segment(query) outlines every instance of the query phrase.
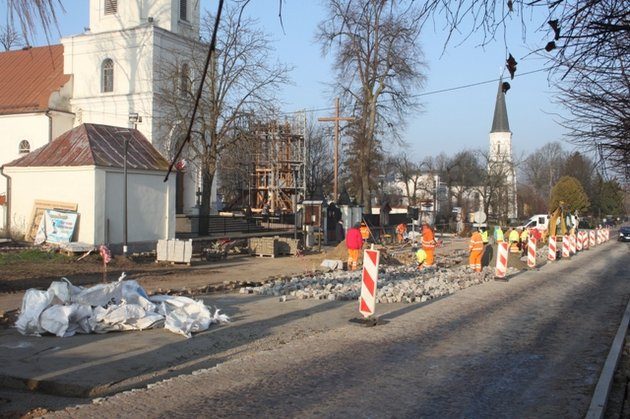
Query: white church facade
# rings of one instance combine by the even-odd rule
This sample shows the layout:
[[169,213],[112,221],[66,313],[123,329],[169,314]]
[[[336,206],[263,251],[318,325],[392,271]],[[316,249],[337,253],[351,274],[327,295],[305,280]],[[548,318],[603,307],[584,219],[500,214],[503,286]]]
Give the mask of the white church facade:
[[[84,33],[60,39],[62,44],[0,53],[1,92],[0,99],[0,166],[12,161],[29,152],[46,145],[66,131],[85,123],[138,129],[167,161],[171,159],[187,123],[163,112],[160,106],[159,98],[169,84],[180,83],[193,77],[190,73],[193,45],[198,45],[200,17],[199,2],[195,0],[89,0],[89,26]],[[172,174],[177,180],[176,208],[178,213],[191,213],[196,206],[199,175],[194,164],[186,164],[184,170]],[[7,228],[7,200],[11,198],[6,178],[0,175],[0,233]],[[170,81],[167,72],[173,73]]]

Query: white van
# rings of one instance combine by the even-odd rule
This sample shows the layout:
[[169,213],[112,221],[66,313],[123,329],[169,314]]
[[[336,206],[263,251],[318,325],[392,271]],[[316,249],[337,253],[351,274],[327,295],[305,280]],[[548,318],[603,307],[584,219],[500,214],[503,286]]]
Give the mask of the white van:
[[[546,231],[548,228],[549,218],[550,218],[548,214],[537,214],[528,219],[521,227],[525,229],[526,228],[535,228],[541,231]],[[570,228],[573,226],[577,226],[578,220],[576,216],[572,215],[568,215],[565,221],[567,223],[567,227]],[[561,224],[560,223],[560,219],[557,219],[557,225]]]

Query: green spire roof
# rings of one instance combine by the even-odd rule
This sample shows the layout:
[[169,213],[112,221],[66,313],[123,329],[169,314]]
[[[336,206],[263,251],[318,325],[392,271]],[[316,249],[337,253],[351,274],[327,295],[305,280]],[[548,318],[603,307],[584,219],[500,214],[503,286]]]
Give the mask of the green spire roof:
[[501,78],[499,81],[496,101],[492,126],[491,133],[500,132],[510,132],[508,119],[505,98],[505,94],[503,91],[503,81]]

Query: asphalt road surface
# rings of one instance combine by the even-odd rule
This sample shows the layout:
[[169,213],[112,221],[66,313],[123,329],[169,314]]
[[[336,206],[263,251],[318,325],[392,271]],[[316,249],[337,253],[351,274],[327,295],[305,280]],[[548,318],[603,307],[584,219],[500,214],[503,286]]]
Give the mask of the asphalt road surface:
[[[144,389],[120,394],[54,413],[60,417],[330,417],[460,417],[476,418],[499,417],[583,417],[588,408],[591,396],[630,295],[630,244],[611,242],[567,260],[548,264],[540,270],[520,274],[507,282],[492,282],[470,288],[433,302],[409,305],[393,310],[385,304],[377,307],[385,324],[370,328],[331,317],[350,314],[349,309],[330,309],[331,327],[322,327],[315,333],[294,334],[262,350],[244,350],[214,367],[161,382]],[[281,327],[274,330],[276,338],[284,333]],[[270,299],[269,304],[289,304]]]

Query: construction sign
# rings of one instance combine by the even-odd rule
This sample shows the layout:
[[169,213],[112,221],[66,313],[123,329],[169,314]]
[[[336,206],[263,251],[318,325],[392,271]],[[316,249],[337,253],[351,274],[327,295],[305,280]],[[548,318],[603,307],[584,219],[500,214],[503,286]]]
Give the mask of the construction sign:
[[377,285],[378,271],[380,252],[376,250],[369,250],[365,249],[363,257],[362,280],[361,294],[359,306],[360,312],[366,318],[374,315],[375,311]]

